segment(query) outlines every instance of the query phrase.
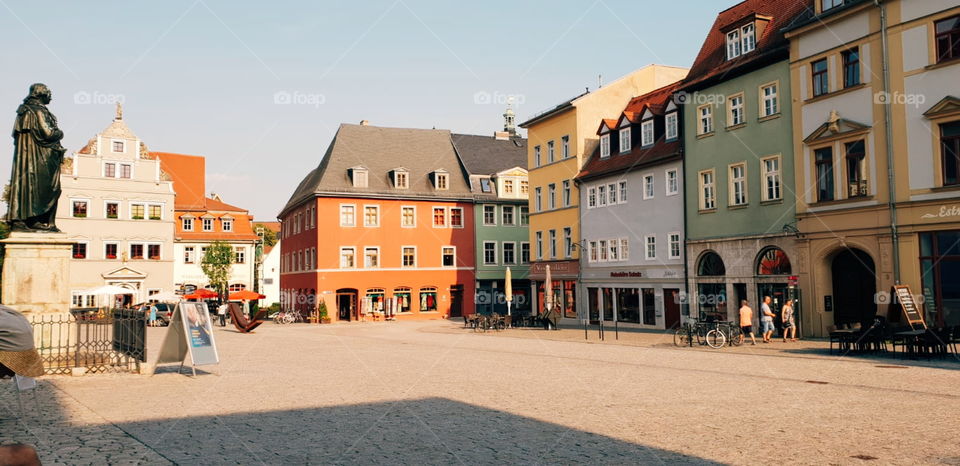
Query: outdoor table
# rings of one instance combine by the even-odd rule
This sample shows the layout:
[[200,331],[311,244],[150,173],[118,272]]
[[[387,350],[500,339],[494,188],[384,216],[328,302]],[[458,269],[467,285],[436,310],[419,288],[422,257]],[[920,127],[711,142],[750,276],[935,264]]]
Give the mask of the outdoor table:
[[919,330],[913,330],[898,332],[893,335],[894,339],[902,340],[902,345],[905,349],[906,355],[914,358],[917,354],[917,348],[920,338],[927,333],[927,329],[921,329]]
[[842,352],[846,349],[849,350],[849,346],[852,341],[852,338],[858,331],[850,329],[838,329],[830,332],[830,345],[829,350],[832,355],[834,341],[838,342],[838,351]]

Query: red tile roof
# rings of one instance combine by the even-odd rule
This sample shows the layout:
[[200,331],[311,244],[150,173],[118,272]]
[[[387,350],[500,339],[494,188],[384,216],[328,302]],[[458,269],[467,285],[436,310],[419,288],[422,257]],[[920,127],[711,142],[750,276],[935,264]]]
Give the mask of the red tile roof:
[[[719,13],[704,42],[683,86],[685,90],[694,90],[711,85],[719,79],[741,70],[748,70],[766,63],[789,58],[788,40],[784,36],[783,29],[809,8],[812,0],[747,0]],[[731,27],[743,25],[755,19],[758,24],[756,49],[732,60],[726,60],[726,33]]]
[[205,157],[199,156],[161,152],[151,152],[151,155],[160,160],[162,171],[171,177],[174,183],[174,190],[176,194],[175,203],[175,209],[202,209],[206,205],[205,186]]

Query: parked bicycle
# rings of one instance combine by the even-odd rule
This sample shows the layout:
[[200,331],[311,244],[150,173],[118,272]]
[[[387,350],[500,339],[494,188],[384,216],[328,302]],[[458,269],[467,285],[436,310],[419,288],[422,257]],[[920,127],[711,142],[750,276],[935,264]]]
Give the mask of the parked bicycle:
[[743,343],[744,339],[741,329],[731,322],[702,322],[695,321],[685,323],[676,329],[674,335],[674,344],[677,346],[692,346],[692,342],[695,338],[699,345],[705,345],[715,349],[719,349],[728,344],[734,346],[739,346]]
[[279,324],[287,324],[304,322],[303,316],[297,311],[280,311],[273,316],[274,323]]

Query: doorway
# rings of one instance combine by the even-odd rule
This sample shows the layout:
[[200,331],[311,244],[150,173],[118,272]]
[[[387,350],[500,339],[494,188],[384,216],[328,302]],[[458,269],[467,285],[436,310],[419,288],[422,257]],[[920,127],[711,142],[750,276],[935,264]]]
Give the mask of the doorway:
[[771,310],[776,316],[774,319],[774,324],[778,331],[782,333],[782,322],[781,311],[788,298],[788,285],[781,283],[758,283],[757,287],[758,293],[758,302],[755,309],[759,316],[764,297],[770,296],[772,301],[770,305]]
[[664,308],[665,329],[671,329],[680,324],[680,289],[665,289],[663,290]]
[[357,320],[357,302],[358,290],[354,289],[339,289],[336,291],[336,295],[338,314],[338,319],[344,321]]
[[463,285],[454,285],[450,287],[450,294],[451,300],[449,317],[453,318],[455,317],[463,317],[463,296],[464,292]]
[[860,249],[847,249],[839,253],[834,257],[831,268],[834,299],[834,320],[836,325],[845,324],[871,322],[875,317],[877,312],[876,297],[876,279],[875,264],[870,255]]

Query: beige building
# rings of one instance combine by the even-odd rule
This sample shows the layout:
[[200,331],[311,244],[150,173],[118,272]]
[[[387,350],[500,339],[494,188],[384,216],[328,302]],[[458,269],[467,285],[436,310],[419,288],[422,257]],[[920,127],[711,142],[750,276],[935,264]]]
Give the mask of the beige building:
[[70,285],[73,307],[96,305],[96,297],[85,293],[89,289],[105,285],[115,285],[129,289],[135,293],[123,299],[130,303],[144,302],[152,294],[173,289],[174,184],[160,171],[160,162],[148,154],[145,144],[125,125],[119,105],[116,116],[111,124],[65,162],[61,172],[62,193],[57,214],[57,225],[74,245],[70,265]]

